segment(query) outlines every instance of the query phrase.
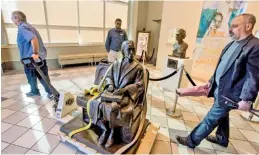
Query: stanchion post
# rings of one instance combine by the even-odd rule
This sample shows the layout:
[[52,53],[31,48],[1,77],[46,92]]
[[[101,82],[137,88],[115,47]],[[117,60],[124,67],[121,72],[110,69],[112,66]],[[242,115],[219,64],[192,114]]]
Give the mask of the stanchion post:
[[[181,112],[180,109],[177,109],[178,97],[178,96],[175,92],[175,98],[173,108],[170,108],[166,109],[167,115],[172,116],[170,117],[174,117],[176,118],[181,116]],[[180,88],[182,78],[183,74],[184,65],[181,65],[179,71],[179,77],[178,81],[177,88]]]

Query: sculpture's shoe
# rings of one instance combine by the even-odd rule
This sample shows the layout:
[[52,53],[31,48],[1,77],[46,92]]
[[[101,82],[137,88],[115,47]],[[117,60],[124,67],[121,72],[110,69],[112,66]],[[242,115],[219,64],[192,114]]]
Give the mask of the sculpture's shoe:
[[99,138],[98,143],[98,144],[103,145],[107,136],[106,137],[107,133],[105,130]]
[[111,147],[114,142],[114,140],[113,135],[110,135],[105,145],[106,149],[107,148]]

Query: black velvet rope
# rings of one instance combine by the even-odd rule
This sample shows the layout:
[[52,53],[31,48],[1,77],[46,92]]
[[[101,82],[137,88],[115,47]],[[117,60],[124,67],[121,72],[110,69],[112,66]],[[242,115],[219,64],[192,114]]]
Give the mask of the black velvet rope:
[[179,69],[177,69],[177,70],[168,75],[161,78],[149,78],[149,80],[154,81],[161,81],[169,78],[176,74]]
[[[176,70],[170,74],[166,76],[159,78],[149,78],[149,80],[154,81],[161,81],[169,78],[173,76],[177,73],[179,69]],[[196,86],[195,82],[193,80],[185,69],[183,68],[184,71],[186,76],[190,83],[194,86]]]

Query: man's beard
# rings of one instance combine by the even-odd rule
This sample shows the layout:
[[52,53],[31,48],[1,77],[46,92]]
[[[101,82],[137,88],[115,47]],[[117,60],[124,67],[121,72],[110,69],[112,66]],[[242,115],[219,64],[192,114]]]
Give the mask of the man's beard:
[[235,36],[233,32],[229,32],[229,36],[234,40],[236,40]]

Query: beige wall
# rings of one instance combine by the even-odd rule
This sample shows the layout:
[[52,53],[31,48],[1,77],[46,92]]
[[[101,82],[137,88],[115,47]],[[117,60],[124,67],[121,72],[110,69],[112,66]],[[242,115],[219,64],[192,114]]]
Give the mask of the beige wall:
[[138,6],[139,2],[137,1],[129,1],[128,17],[128,39],[131,40],[135,41],[136,39],[137,29],[137,25],[138,19],[137,21],[138,15]]
[[[70,53],[91,53],[106,52],[105,48],[102,44],[102,46],[62,46],[48,47],[47,45],[47,54],[48,52],[47,59],[48,65],[50,69],[53,69],[60,68],[60,65],[57,60],[59,54],[61,53],[65,54]],[[2,61],[1,59],[2,66],[4,70],[21,70],[23,69],[23,65],[20,63],[20,59],[19,52],[17,48],[2,48],[1,55]]]
[[147,15],[148,3],[150,2],[146,1],[139,1],[138,4],[138,9],[137,24],[137,31],[140,31],[144,29],[142,28],[146,28]]
[[[59,54],[64,53],[62,54],[73,53],[89,53],[106,52],[104,45],[81,46],[75,45],[71,45],[64,44],[67,46],[51,45],[46,45],[48,54],[47,59],[50,62],[56,61],[54,62],[56,63],[49,63],[50,68],[52,64],[54,69],[57,67],[56,59],[57,59]],[[16,45],[14,45],[10,48],[4,47],[1,48],[1,63],[8,62],[7,65],[3,65],[5,66],[9,66],[6,68],[21,69],[22,67],[23,66],[19,63],[20,59],[19,53],[18,49]],[[138,5],[138,1],[133,1],[129,2],[129,8],[128,29],[129,35],[128,33],[129,39],[135,40],[136,36],[137,19]],[[1,31],[1,35],[3,36],[5,32]],[[13,65],[8,65],[11,63]]]
[[156,46],[158,41],[157,38],[159,35],[160,24],[158,24],[152,20],[162,19],[163,5],[164,2],[162,1],[148,1],[147,15],[146,24],[146,30],[151,31],[151,36],[148,49],[150,51],[148,52],[150,55],[153,49],[153,48],[157,48]]
[[254,32],[257,30],[259,30],[259,1],[255,2],[256,1],[249,1],[248,4],[247,11],[245,12],[250,13],[251,13],[256,16],[257,20],[257,22],[254,28]]
[[159,43],[157,65],[155,66],[159,69],[162,69],[167,55],[172,52],[172,44],[168,44],[167,42],[168,36],[168,30],[171,28],[182,28],[186,30],[187,36],[185,40],[189,45],[189,47],[187,51],[187,57],[191,57],[193,51],[195,47],[195,42],[201,11],[203,2],[201,1],[194,1],[196,2],[189,1],[179,2],[171,1],[166,1],[163,5],[162,21],[161,26]]
[[[62,53],[66,54],[69,53],[85,53],[92,52],[90,53],[104,52],[106,51],[103,45],[101,46],[66,46],[52,47],[48,47],[47,45],[47,59],[57,59],[59,54]],[[15,61],[20,61],[20,58],[18,49],[15,47],[13,48],[2,48],[1,54],[2,62]]]
[[[166,57],[172,50],[172,45],[167,43],[168,33],[168,28],[184,28],[187,32],[187,36],[185,40],[189,45],[187,52],[187,56],[192,57],[193,52],[196,47],[195,41],[199,23],[200,19],[201,12],[203,4],[203,1],[195,2],[187,1],[182,2],[164,2],[163,8],[162,21],[160,35],[158,54],[157,66],[158,70],[163,68]],[[228,42],[228,38],[222,38],[223,44],[216,53],[213,57],[212,61],[205,62],[204,64],[198,68],[194,65],[193,67],[192,76],[193,77],[202,81],[206,81],[210,78],[214,71],[216,66],[217,61],[221,51]],[[255,26],[254,31],[259,30],[259,2],[249,1],[246,12],[254,14],[257,18],[257,22]],[[209,69],[208,66],[212,66]]]

